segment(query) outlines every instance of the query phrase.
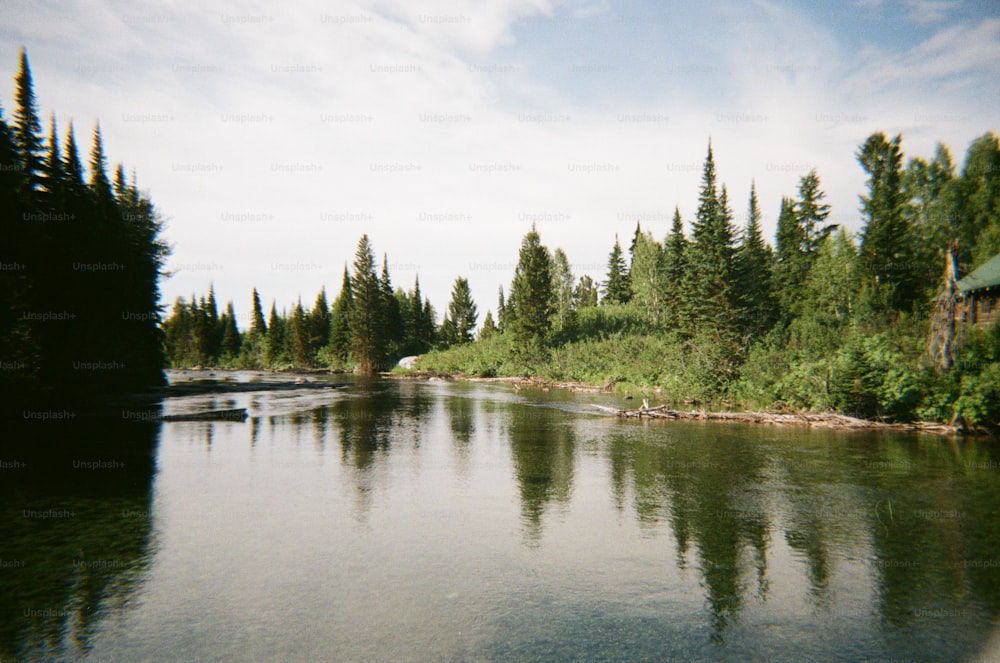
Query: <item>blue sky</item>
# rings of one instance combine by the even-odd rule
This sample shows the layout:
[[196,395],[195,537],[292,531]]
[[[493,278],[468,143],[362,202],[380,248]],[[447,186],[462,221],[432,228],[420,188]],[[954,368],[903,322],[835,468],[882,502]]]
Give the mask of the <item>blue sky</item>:
[[83,144],[99,118],[109,157],[133,169],[168,221],[172,276],[163,282],[164,304],[214,283],[220,301],[233,299],[241,315],[249,309],[251,287],[258,286],[266,303],[290,306],[299,294],[308,305],[324,284],[332,298],[361,233],[367,231],[380,255],[386,251],[394,284],[410,288],[416,275],[440,313],[456,276],[467,276],[482,313],[495,306],[498,285],[509,286],[521,237],[534,221],[549,248],[563,247],[578,275],[600,278],[616,233],[626,241],[638,222],[662,238],[676,204],[688,225],[694,214],[702,163],[711,137],[720,181],[726,184],[738,222],[743,222],[751,181],[756,181],[769,240],[782,195],[794,195],[799,177],[816,167],[836,222],[857,232],[864,178],[853,153],[871,132],[903,133],[906,156],[930,156],[939,139],[949,146],[958,166],[971,139],[1000,127],[1000,8],[993,2],[916,1],[680,3],[524,0],[409,3],[395,0],[369,2],[197,3],[90,0],[69,3],[9,0],[0,18],[0,102],[9,116],[18,49],[28,47],[42,113],[56,112],[62,131],[71,119]]

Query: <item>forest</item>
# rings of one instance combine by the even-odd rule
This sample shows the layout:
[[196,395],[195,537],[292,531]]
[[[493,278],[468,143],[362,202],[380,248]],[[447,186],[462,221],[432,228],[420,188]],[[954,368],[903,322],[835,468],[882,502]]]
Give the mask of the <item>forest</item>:
[[66,127],[64,143],[60,144],[60,129],[54,114],[50,120],[47,140],[43,134],[27,54],[22,48],[17,75],[14,114],[8,122],[0,107],[0,369],[0,392],[9,395],[43,392],[86,394],[134,391],[164,383],[159,281],[169,249],[161,239],[162,219],[147,194],[139,190],[134,172],[129,178],[119,163],[110,178],[99,125],[95,125],[87,166],[81,159],[72,122]]
[[718,180],[711,143],[705,157],[698,207],[688,232],[678,209],[661,242],[651,229],[637,226],[625,249],[616,236],[603,280],[573,275],[565,251],[546,248],[534,226],[523,238],[512,283],[481,320],[466,279],[457,278],[441,324],[416,282],[410,291],[393,288],[385,256],[379,273],[368,236],[361,237],[351,271],[345,266],[340,293],[330,306],[323,290],[310,310],[296,303],[290,314],[272,304],[266,323],[257,290],[253,290],[254,314],[247,333],[238,331],[231,302],[220,316],[211,287],[207,298],[178,299],[165,325],[167,357],[172,365],[265,368],[313,367],[368,373],[393,370],[399,357],[419,354],[419,371],[488,376],[526,376],[603,385],[612,384],[671,403],[793,411],[829,411],[894,421],[928,420],[993,425],[1000,419],[1000,329],[960,326],[947,369],[928,353],[928,335],[950,248],[964,275],[1000,252],[1000,144],[991,131],[974,140],[958,169],[947,147],[939,143],[933,158],[903,158],[902,137],[875,132],[853,154],[868,180],[860,199],[863,226],[856,236],[827,221],[830,211],[816,170],[801,177],[797,191],[781,201],[774,246],[764,240],[755,185],[749,189],[745,227],[737,227],[728,188]]

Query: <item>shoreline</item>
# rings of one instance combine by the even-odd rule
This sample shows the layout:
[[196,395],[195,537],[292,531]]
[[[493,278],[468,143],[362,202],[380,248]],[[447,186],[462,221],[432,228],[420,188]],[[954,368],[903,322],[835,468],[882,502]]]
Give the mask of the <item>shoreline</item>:
[[[889,422],[858,418],[835,412],[794,411],[790,412],[706,410],[687,410],[673,409],[667,405],[646,408],[626,409],[595,405],[595,408],[622,419],[708,421],[762,425],[791,426],[849,431],[877,431],[918,433],[956,437],[991,437],[995,432],[982,427],[969,428],[962,426],[937,422]],[[453,373],[449,374],[430,371],[415,371],[411,373],[387,373],[381,375],[394,379],[424,381],[435,380],[487,383],[512,384],[516,390],[521,388],[552,389],[562,389],[580,393],[613,393],[615,382],[598,385],[569,381],[557,381],[513,376],[485,377]]]

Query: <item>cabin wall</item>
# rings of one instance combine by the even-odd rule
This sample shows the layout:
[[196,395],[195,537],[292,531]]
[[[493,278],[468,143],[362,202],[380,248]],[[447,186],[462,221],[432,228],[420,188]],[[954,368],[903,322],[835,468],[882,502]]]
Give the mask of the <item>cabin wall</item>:
[[998,311],[1000,311],[1000,294],[989,292],[969,296],[959,301],[956,306],[955,314],[957,323],[974,325],[981,328],[990,327],[998,318]]

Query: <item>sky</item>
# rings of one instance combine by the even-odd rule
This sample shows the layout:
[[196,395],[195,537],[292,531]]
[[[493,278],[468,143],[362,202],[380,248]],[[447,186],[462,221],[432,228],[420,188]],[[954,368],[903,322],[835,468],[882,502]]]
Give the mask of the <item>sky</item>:
[[829,220],[857,233],[862,224],[858,207],[866,182],[854,152],[873,133],[902,134],[906,157],[931,157],[939,140],[949,147],[959,168],[970,141],[988,131],[1000,132],[1000,3],[953,0],[846,0],[842,2],[635,2],[536,0],[487,0],[332,2],[154,2],[143,0],[5,0],[0,17],[0,104],[10,117],[19,49],[27,48],[42,116],[54,113],[62,135],[70,121],[84,146],[98,120],[110,163],[122,162],[164,215],[170,276],[162,281],[163,305],[214,286],[220,304],[232,299],[243,328],[249,320],[252,288],[289,310],[299,296],[308,308],[323,286],[333,300],[362,233],[368,233],[380,262],[385,255],[394,286],[412,289],[415,277],[441,316],[457,276],[468,278],[482,317],[496,307],[498,287],[509,291],[521,239],[534,223],[545,245],[566,251],[574,273],[602,280],[616,234],[626,248],[637,223],[662,240],[677,206],[690,232],[709,140],[738,225],[744,224],[751,183],[756,183],[766,237],[771,243],[782,196],[795,196],[800,178],[815,167],[832,210]]

